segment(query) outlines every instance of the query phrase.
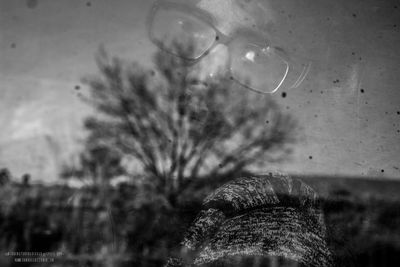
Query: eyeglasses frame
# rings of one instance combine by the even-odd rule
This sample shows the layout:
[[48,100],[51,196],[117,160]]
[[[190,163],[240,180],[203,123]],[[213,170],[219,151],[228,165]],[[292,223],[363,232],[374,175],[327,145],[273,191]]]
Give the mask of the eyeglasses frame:
[[[228,65],[229,65],[228,74],[232,80],[244,87],[259,94],[273,94],[282,86],[290,70],[290,58],[282,48],[270,46],[268,43],[267,38],[261,36],[255,32],[248,29],[239,28],[230,36],[223,33],[217,28],[214,25],[215,19],[208,13],[200,9],[184,4],[159,0],[153,6],[148,14],[146,22],[148,35],[151,41],[155,44],[162,50],[174,56],[182,58],[190,64],[195,64],[210,53],[217,45],[221,44],[227,46],[230,52],[232,48],[230,44],[239,37],[245,35],[250,35],[254,38],[259,39],[258,43],[248,43],[257,46],[264,52],[272,52],[282,60],[286,66],[286,70],[282,79],[276,87],[271,92],[264,92],[251,87],[248,85],[241,82],[232,75],[232,66],[231,57],[229,57]],[[194,58],[187,58],[176,54],[165,48],[162,42],[156,39],[152,32],[153,25],[156,14],[159,9],[171,9],[188,13],[207,25],[215,31],[215,39],[212,45],[198,57]],[[306,68],[305,66],[295,83],[289,88],[295,88],[299,86],[305,78],[311,68],[309,63]]]

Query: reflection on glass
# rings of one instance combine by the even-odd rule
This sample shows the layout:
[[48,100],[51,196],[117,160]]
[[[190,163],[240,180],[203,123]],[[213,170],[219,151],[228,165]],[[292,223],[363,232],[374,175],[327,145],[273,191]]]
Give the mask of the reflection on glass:
[[[154,7],[150,14],[148,23],[149,29],[149,35],[151,39],[160,49],[193,62],[196,62],[209,53],[213,48],[219,44],[223,44],[228,46],[230,53],[230,64],[229,71],[232,79],[243,86],[259,93],[273,93],[283,86],[290,88],[298,87],[309,71],[309,64],[305,64],[297,66],[286,54],[283,50],[274,47],[266,40],[253,32],[238,33],[233,36],[227,36],[222,33],[211,24],[211,19],[196,9],[183,5],[165,2],[159,2]],[[175,54],[173,43],[178,41],[180,43],[191,43],[195,45],[191,50],[189,54],[184,56]]]
[[[177,40],[182,41],[186,41],[190,40],[196,45],[189,59],[197,59],[202,55],[213,45],[216,35],[215,31],[206,24],[194,16],[191,16],[182,12],[168,9],[167,10],[159,9],[157,12],[153,22],[151,30],[153,39],[164,49],[171,47],[173,42]],[[174,53],[172,49],[170,53]]]

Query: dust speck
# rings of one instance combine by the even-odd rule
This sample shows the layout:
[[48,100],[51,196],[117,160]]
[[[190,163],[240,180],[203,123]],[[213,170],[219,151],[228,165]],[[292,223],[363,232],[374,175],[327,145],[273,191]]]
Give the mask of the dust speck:
[[38,4],[38,0],[27,0],[26,2],[26,6],[31,9],[32,9],[36,8]]

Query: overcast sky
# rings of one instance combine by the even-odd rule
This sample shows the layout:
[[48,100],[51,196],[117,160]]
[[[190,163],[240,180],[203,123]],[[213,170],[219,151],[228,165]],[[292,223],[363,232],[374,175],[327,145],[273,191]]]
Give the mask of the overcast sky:
[[[312,68],[309,75],[301,87],[286,92],[287,96],[283,98],[280,90],[274,96],[284,108],[298,119],[303,128],[304,138],[298,145],[291,161],[283,165],[270,167],[279,170],[298,173],[387,177],[400,178],[400,59],[400,3],[396,1],[367,0],[313,1],[266,0],[261,2],[272,18],[267,30],[278,37],[289,50],[297,49],[312,62]],[[148,64],[155,47],[148,41],[145,29],[145,16],[153,1],[141,0],[94,0],[90,1],[72,0],[0,0],[0,122],[3,127],[0,133],[0,167],[8,167],[18,176],[29,171],[37,177],[52,178],[59,164],[79,147],[80,125],[89,108],[79,100],[78,93],[85,93],[86,88],[79,82],[84,75],[96,73],[94,54],[102,43],[111,54]],[[80,90],[73,89],[79,84]]]

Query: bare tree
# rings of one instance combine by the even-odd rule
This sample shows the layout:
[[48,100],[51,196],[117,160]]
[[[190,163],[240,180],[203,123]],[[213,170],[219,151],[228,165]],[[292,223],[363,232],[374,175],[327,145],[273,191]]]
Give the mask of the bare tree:
[[205,85],[198,85],[189,75],[195,68],[182,59],[194,49],[194,45],[174,43],[175,51],[182,57],[177,57],[160,51],[155,54],[154,59],[155,71],[145,69],[137,64],[129,64],[117,58],[110,58],[102,48],[99,52],[97,58],[100,74],[84,80],[89,87],[91,94],[88,100],[94,107],[98,114],[85,119],[85,127],[90,133],[88,139],[90,143],[95,143],[118,149],[123,155],[130,155],[147,176],[148,179],[152,179],[159,189],[166,194],[178,192],[186,182],[192,178],[229,175],[262,165],[264,169],[267,163],[286,159],[291,150],[289,145],[295,141],[296,124],[292,117],[281,112],[277,104],[268,96],[260,95],[237,86],[227,77],[222,76],[210,78]]

